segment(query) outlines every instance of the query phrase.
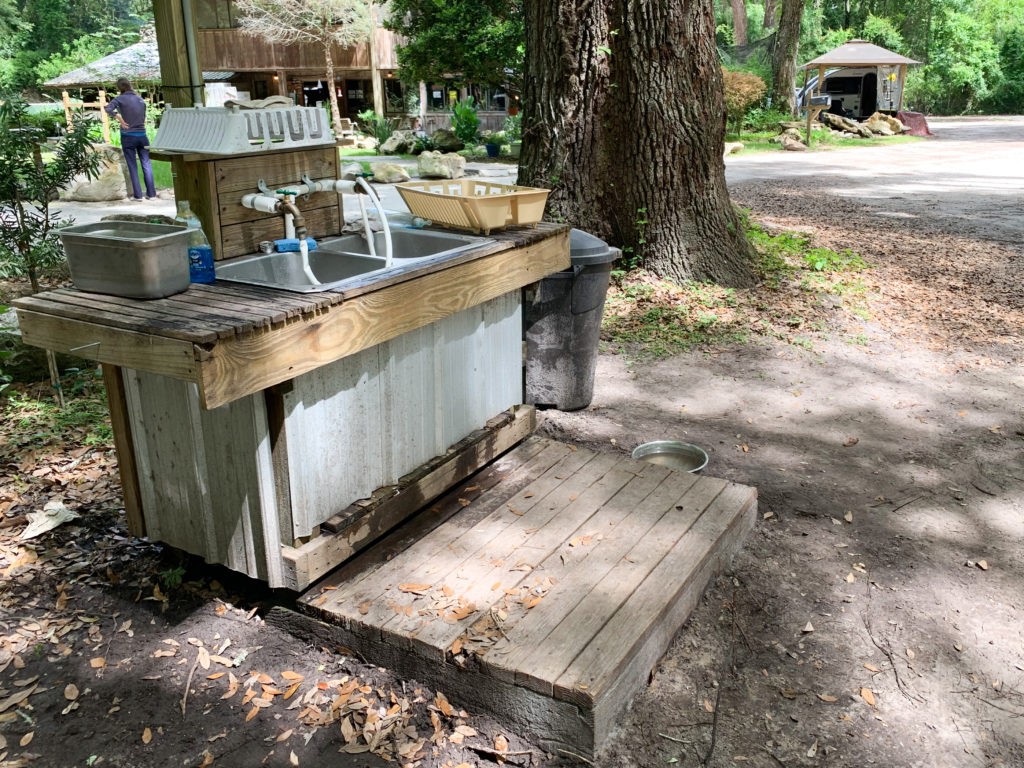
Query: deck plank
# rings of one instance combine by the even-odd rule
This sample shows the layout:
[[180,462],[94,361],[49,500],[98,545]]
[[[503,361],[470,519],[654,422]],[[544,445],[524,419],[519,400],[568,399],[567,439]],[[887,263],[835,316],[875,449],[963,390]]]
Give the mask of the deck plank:
[[[699,479],[695,475],[671,472],[665,471],[656,487],[637,503],[623,523],[615,528],[613,535],[593,544],[589,557],[579,559],[575,566],[529,614],[523,622],[505,625],[503,636],[480,662],[493,676],[522,684],[551,696],[554,681],[570,664],[580,649],[598,629],[614,593],[621,600],[627,600],[632,588],[623,570],[641,574],[677,540],[681,529],[685,530],[685,522],[677,519],[677,509]],[[544,659],[536,659],[534,649],[543,643],[546,650]],[[618,571],[613,579],[607,576],[617,567]]]
[[[378,601],[391,585],[411,581],[404,576],[410,569],[405,565],[407,557],[421,563],[445,548],[446,540],[442,538],[435,539],[428,533],[405,549],[399,558],[374,564],[367,564],[357,571],[350,572],[347,578],[337,581],[330,576],[325,584],[332,588],[318,608],[323,613],[343,617],[346,626],[356,618],[360,625],[370,627],[375,619],[380,622],[392,617],[393,611],[385,606],[383,600]],[[543,474],[568,470],[558,470],[566,458],[577,454],[569,451],[568,446],[548,441],[541,452],[529,458],[519,470],[524,477],[532,478],[534,471]],[[490,495],[487,500],[472,506],[484,518],[505,502],[501,492]],[[453,519],[445,523],[448,537],[460,526],[460,522]],[[395,574],[394,564],[402,560],[401,574]],[[367,600],[373,604],[370,611],[360,612]],[[503,483],[507,491],[514,483]],[[512,453],[519,454],[521,447]]]
[[[736,510],[746,511],[757,497],[752,488],[718,481],[724,485],[711,502],[699,512],[699,517],[671,549],[647,574],[644,580],[606,622],[558,679],[555,686],[555,697],[565,699],[580,694],[584,703],[591,704],[612,686],[624,666],[632,660],[636,648],[653,636],[666,634],[664,619],[669,608],[686,594],[696,589],[696,597],[703,591],[705,584],[696,585],[694,577],[705,560],[714,554],[713,543],[719,540],[733,525],[737,519]],[[622,574],[611,574],[607,581],[613,583]],[[666,643],[677,630],[677,626],[669,632]]]
[[369,553],[303,597],[299,606],[336,626],[350,647],[396,664],[418,679],[436,680],[474,706],[497,714],[526,733],[556,742],[589,759],[602,744],[695,605],[711,577],[726,564],[755,519],[756,490],[722,480],[678,472],[615,455],[531,437],[518,467],[510,469],[522,447],[504,456],[500,479],[486,470],[455,489],[427,515],[452,516],[392,534],[386,553]]

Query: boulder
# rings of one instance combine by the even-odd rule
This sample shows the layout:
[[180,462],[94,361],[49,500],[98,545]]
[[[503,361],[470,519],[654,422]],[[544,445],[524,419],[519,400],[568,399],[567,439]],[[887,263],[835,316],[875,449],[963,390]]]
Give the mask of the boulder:
[[865,123],[884,122],[892,132],[894,136],[903,133],[909,130],[907,126],[902,123],[899,119],[876,111]]
[[95,148],[100,157],[100,175],[92,180],[84,175],[75,176],[59,194],[59,199],[68,201],[95,202],[121,200],[128,196],[128,186],[125,176],[126,171],[124,158],[120,149],[109,145],[100,145]]
[[864,127],[871,131],[874,135],[891,136],[896,134],[894,132],[886,121],[879,119],[877,119],[873,116],[863,123]]
[[460,155],[452,153],[432,152],[428,151],[419,155],[417,159],[417,173],[422,178],[446,178],[453,179],[465,177],[465,158]]
[[727,156],[731,154],[736,154],[744,149],[744,144],[741,142],[725,142],[723,156]]
[[790,151],[806,151],[807,147],[800,139],[784,134],[781,136],[781,145],[783,150]]
[[377,163],[372,166],[373,170],[373,181],[379,183],[395,183],[409,181],[411,177],[407,170],[402,166],[392,163]]
[[380,154],[410,154],[416,139],[415,133],[411,130],[398,130],[393,132],[389,138],[380,146]]
[[456,137],[453,131],[444,129],[438,129],[430,135],[431,142],[436,149],[442,152],[456,152],[465,148],[464,143]]
[[869,138],[873,135],[871,131],[858,123],[842,116],[827,112],[822,112],[819,116],[819,120],[834,130],[848,132],[865,138]]

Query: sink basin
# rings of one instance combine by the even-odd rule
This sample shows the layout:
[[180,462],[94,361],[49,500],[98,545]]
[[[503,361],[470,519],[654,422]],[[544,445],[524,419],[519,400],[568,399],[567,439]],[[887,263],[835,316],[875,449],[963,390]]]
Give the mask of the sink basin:
[[411,272],[452,258],[467,251],[494,242],[490,239],[453,233],[403,229],[392,232],[393,256],[391,268],[385,268],[384,233],[375,233],[374,242],[378,256],[372,256],[363,234],[347,234],[318,241],[318,248],[308,254],[309,267],[318,282],[310,281],[303,268],[300,254],[296,252],[259,254],[224,261],[216,266],[216,279],[277,288],[295,292],[314,292],[368,284],[383,277]]

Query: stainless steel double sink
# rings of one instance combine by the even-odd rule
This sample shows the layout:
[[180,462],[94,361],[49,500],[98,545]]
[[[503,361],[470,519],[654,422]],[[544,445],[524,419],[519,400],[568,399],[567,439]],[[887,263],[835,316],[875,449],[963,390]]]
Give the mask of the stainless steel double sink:
[[467,251],[495,242],[488,238],[428,230],[400,229],[391,231],[393,255],[391,268],[385,266],[385,241],[383,232],[374,233],[375,256],[371,255],[367,241],[362,234],[349,234],[318,241],[318,248],[308,253],[308,266],[316,281],[311,280],[303,265],[299,252],[259,254],[224,261],[216,266],[216,279],[270,287],[296,292],[314,292],[367,284],[379,279],[418,270],[426,266],[453,258]]

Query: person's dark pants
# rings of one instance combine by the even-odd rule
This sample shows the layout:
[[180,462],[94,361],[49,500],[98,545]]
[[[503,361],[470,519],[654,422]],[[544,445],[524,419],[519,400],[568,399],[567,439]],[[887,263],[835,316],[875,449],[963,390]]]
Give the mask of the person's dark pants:
[[148,151],[149,141],[146,135],[129,135],[121,134],[122,151],[126,161],[133,189],[133,195],[135,199],[142,199],[142,195],[136,159],[141,163],[146,190],[146,197],[156,197],[152,167]]

